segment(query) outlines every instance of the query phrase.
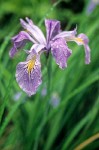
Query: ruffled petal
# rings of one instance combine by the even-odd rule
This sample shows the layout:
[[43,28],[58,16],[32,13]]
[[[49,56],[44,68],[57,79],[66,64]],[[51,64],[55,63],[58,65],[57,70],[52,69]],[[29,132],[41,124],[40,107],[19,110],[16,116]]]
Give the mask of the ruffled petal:
[[29,41],[34,42],[30,35],[26,32],[25,31],[21,31],[20,33],[19,31],[19,34],[13,37],[12,40],[13,46],[10,51],[9,53],[10,57],[14,57],[14,56],[18,51],[18,49],[20,49],[25,46],[26,42]]
[[31,33],[31,35],[36,42],[37,43],[46,44],[46,40],[43,33],[39,27],[35,25],[34,24],[31,19],[30,19],[26,17],[26,21],[22,19],[20,19],[20,22],[23,28],[27,30],[29,33],[30,35]]
[[47,42],[48,42],[54,38],[60,31],[60,21],[54,20],[50,20],[46,19],[45,22],[46,29],[47,37]]
[[36,93],[37,90],[39,86],[42,82],[41,77],[41,71],[40,56],[38,55],[34,55],[32,58],[32,59],[27,58],[29,59],[25,62],[22,62],[17,65],[16,72],[16,79],[21,89],[24,91],[30,96]]
[[54,58],[55,58],[56,62],[59,66],[59,67],[63,69],[63,68],[67,67],[67,60],[69,56],[70,56],[72,52],[68,47],[66,43],[65,39],[61,38],[57,39],[56,40],[51,42],[51,51]]

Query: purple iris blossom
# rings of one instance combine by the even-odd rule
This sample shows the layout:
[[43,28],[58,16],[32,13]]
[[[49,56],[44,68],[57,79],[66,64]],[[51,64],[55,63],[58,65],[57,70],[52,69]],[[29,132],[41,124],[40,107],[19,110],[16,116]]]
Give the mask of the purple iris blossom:
[[29,49],[31,50],[24,51],[28,54],[26,61],[22,62],[21,62],[17,65],[16,72],[16,79],[20,87],[21,88],[30,96],[36,93],[37,90],[39,85],[42,83],[41,74],[41,70],[40,55],[44,52],[48,53],[47,54],[51,52],[56,62],[59,66],[62,70],[63,69],[66,67],[67,67],[67,60],[70,56],[72,52],[68,47],[67,44],[68,41],[74,41],[79,45],[83,45],[85,49],[85,63],[88,64],[90,63],[90,49],[88,45],[89,39],[88,41],[88,37],[84,34],[79,34],[76,38],[76,29],[75,29],[72,31],[61,31],[60,24],[60,22],[56,20],[45,20],[46,34],[46,39],[42,32],[39,27],[38,27],[28,18],[27,17],[25,22],[23,19],[20,19],[21,24],[25,31],[23,31],[19,32],[19,34],[13,37],[12,40],[13,46],[9,53],[10,57],[14,57],[14,56],[18,51],[24,47],[27,42],[32,42],[33,46]]
[[87,8],[87,13],[88,15],[92,13],[96,6],[99,5],[99,0],[90,0],[90,1]]

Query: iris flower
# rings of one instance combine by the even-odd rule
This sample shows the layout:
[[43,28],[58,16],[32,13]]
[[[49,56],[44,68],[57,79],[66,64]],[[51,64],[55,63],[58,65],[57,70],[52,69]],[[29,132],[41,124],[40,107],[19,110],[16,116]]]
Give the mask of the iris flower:
[[87,8],[87,14],[90,15],[93,11],[98,4],[99,6],[99,0],[90,0]]
[[26,52],[28,56],[27,55],[26,61],[22,62],[19,63],[16,68],[16,79],[20,87],[21,88],[30,96],[36,93],[37,90],[39,86],[42,82],[41,71],[41,66],[40,57],[43,52],[47,53],[47,54],[51,52],[56,62],[56,64],[58,64],[61,69],[65,69],[63,68],[67,67],[67,60],[70,56],[72,53],[72,51],[68,48],[67,43],[69,41],[73,41],[77,43],[79,45],[83,45],[85,50],[85,63],[88,64],[90,63],[90,49],[88,45],[89,39],[88,41],[88,37],[84,34],[82,33],[77,36],[76,35],[76,29],[75,29],[71,31],[62,31],[60,25],[60,21],[54,20],[50,20],[46,19],[45,21],[46,33],[46,38],[44,35],[38,26],[37,26],[28,18],[25,19],[27,20],[20,19],[20,22],[24,30],[19,32],[19,34],[18,34],[12,38],[13,47],[11,49],[9,53],[10,57],[14,57],[15,54],[24,47],[27,42],[31,42],[33,44],[30,50],[24,51]]

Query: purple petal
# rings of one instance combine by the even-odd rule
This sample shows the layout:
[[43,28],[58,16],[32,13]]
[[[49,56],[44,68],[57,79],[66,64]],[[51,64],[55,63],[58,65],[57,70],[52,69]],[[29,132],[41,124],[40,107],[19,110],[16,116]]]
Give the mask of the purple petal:
[[22,32],[18,32],[20,33],[12,38],[12,42],[14,46],[12,48],[9,53],[10,57],[12,57],[19,51],[16,49],[21,49],[21,48],[25,46],[23,45],[25,45],[27,41],[29,41],[33,42],[33,40],[30,35],[26,32],[24,31],[20,31]]
[[67,60],[69,56],[70,56],[72,52],[71,51],[68,47],[66,43],[65,39],[61,38],[57,39],[56,40],[51,42],[51,50],[52,54],[55,59],[57,64],[58,64],[60,68],[64,68],[67,67]]
[[46,48],[45,45],[41,44],[35,44],[31,47],[30,52],[31,52],[35,50],[35,51],[37,54],[41,52],[43,50],[44,52]]
[[59,38],[65,38],[67,40],[73,37],[77,34],[77,30],[76,32],[77,28],[77,26],[74,30],[70,31],[63,31],[56,35],[53,39],[53,40]]
[[83,33],[79,34],[76,38],[76,36],[71,36],[67,38],[66,37],[66,41],[74,41],[79,45],[83,45],[85,50],[85,63],[88,64],[90,63],[90,47],[88,46],[89,40],[87,36],[84,34]]
[[35,62],[35,65],[32,69],[30,73],[30,75],[27,68],[29,61],[19,63],[17,66],[16,73],[16,79],[21,89],[23,89],[23,91],[24,91],[30,96],[36,93],[38,86],[42,83],[41,76],[41,68],[40,59],[38,55]]
[[87,36],[84,34],[82,33],[77,36],[77,37],[83,40],[84,44],[88,44],[89,40]]
[[15,45],[14,45],[9,52],[9,55],[12,59],[14,56],[18,51]]
[[33,55],[39,55],[43,52],[47,50],[46,49],[45,45],[41,44],[33,44],[33,45],[30,50],[23,50],[28,54],[29,54],[27,58],[28,61],[28,57],[30,59],[32,59]]
[[33,39],[32,38],[28,33],[24,31],[20,31],[18,35],[14,36],[12,39],[12,43],[15,43],[18,48],[22,46],[24,42],[29,41],[33,42],[34,43]]
[[54,20],[47,20],[46,18],[45,23],[47,35],[47,41],[48,43],[51,39],[52,41],[52,37],[53,39],[60,31],[60,21]]
[[84,45],[85,51],[85,63],[88,64],[90,63],[90,47],[88,45]]
[[[41,44],[46,44],[46,39],[45,39],[44,35],[39,27],[33,24],[32,20],[29,19],[29,18],[26,17],[26,21],[24,21],[23,19],[20,19],[20,22],[23,28],[27,30],[33,38],[35,40],[35,43],[41,43]],[[26,22],[27,21],[27,22]]]
[[90,1],[87,8],[87,13],[88,15],[92,13],[96,6],[99,5],[99,0],[90,0]]
[[90,47],[88,45],[89,40],[87,36],[85,34],[81,33],[82,34],[79,34],[77,38],[76,37],[74,41],[79,45],[83,45],[85,50],[85,63],[88,64],[90,63]]
[[34,25],[33,21],[27,17],[26,16],[26,20],[32,27]]

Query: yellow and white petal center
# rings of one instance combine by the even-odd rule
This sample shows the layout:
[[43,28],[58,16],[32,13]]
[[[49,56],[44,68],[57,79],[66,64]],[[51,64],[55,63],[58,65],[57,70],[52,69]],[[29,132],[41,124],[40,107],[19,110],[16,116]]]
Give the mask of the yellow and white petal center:
[[28,61],[27,68],[28,73],[30,74],[31,72],[34,68],[36,60],[36,56],[35,56],[30,60]]
[[83,42],[84,44],[83,39],[79,38],[75,38],[75,42],[76,41],[79,43],[83,44]]

